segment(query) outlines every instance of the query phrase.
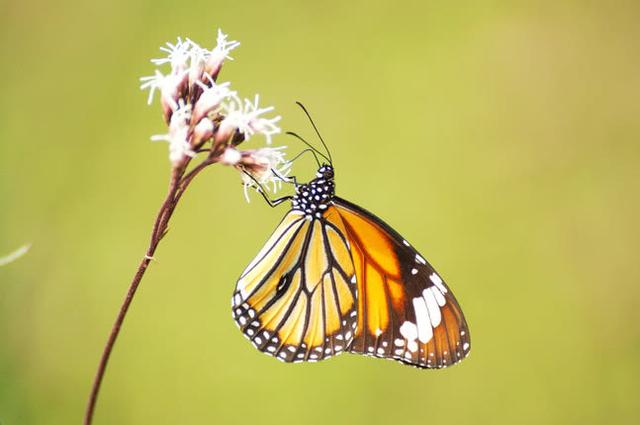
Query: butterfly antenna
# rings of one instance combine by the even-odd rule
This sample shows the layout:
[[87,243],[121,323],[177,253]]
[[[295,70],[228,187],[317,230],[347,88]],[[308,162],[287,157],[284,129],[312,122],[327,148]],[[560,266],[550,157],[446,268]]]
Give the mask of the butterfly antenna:
[[294,157],[287,162],[292,163],[295,161],[303,155],[308,152],[310,152],[313,156],[316,162],[318,167],[322,166],[318,158],[316,151],[310,148],[308,148],[303,150]]
[[[287,130],[286,134],[295,137],[307,146],[312,150],[312,152],[316,153],[316,152],[331,163],[331,159],[330,156],[328,157],[321,152],[319,151],[315,148],[308,142],[301,137],[301,136],[296,133]],[[316,156],[316,160],[317,162],[317,158]],[[315,153],[314,156],[315,158]]]
[[332,165],[332,160],[330,151],[329,150],[318,129],[309,113],[306,108],[301,102],[297,101],[296,102],[296,103],[304,112],[311,123],[315,131],[326,151],[328,155],[328,159],[327,157],[323,155]]

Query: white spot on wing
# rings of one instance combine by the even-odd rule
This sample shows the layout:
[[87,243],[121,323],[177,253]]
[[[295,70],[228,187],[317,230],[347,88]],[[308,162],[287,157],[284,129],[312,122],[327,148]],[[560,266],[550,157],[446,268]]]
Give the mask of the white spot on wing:
[[429,312],[428,307],[423,297],[417,297],[413,299],[413,305],[415,313],[417,325],[418,339],[423,343],[427,343],[431,339],[433,335],[433,331],[429,319]]
[[443,306],[446,304],[446,300],[442,293],[440,291],[435,285],[431,287],[426,290],[430,290],[433,294],[439,306]]
[[426,261],[423,257],[418,254],[416,254],[415,259],[415,261],[420,263],[424,265],[426,265]]
[[440,291],[444,294],[447,293],[447,290],[443,283],[442,279],[434,272],[429,276],[434,285],[436,285]]
[[412,268],[411,273],[412,275],[416,275],[418,272],[419,271],[415,268]]
[[407,348],[412,352],[417,351],[417,345],[416,340],[418,336],[418,330],[416,324],[406,321],[400,326],[400,333],[408,342]]
[[436,328],[440,324],[441,320],[441,312],[435,297],[432,291],[426,288],[423,292],[423,298],[426,302],[426,306],[428,310],[428,315],[430,319],[432,328]]

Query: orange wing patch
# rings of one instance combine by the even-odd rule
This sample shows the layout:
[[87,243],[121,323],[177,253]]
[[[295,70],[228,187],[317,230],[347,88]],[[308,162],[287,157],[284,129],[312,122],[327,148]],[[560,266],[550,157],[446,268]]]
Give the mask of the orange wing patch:
[[344,209],[340,209],[339,212],[345,224],[348,228],[348,234],[359,241],[359,245],[363,245],[363,239],[366,239],[366,252],[368,260],[387,276],[398,279],[400,275],[399,263],[397,257],[389,254],[393,249],[394,242],[385,231],[374,223],[351,211]]
[[349,350],[353,352],[398,360],[404,363],[426,368],[441,368],[457,363],[468,354],[470,346],[469,334],[465,319],[455,298],[435,271],[404,239],[377,217],[357,206],[335,197],[336,208],[342,218],[351,249],[358,286],[358,323],[355,337]]
[[398,259],[395,255],[390,255],[393,251],[393,242],[380,227],[355,213],[341,208],[339,212],[344,222],[346,234],[350,242],[358,284],[359,301],[358,310],[358,323],[356,336],[360,336],[365,328],[365,321],[367,331],[377,337],[388,327],[390,320],[389,311],[391,307],[389,301],[397,308],[404,305],[404,293],[400,284],[400,271]]

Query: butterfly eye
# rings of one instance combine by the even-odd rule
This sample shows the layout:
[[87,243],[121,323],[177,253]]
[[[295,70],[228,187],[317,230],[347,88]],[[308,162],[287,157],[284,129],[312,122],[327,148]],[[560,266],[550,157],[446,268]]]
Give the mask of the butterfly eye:
[[322,167],[324,168],[323,173],[323,178],[328,179],[332,179],[334,176],[334,172],[332,167],[326,166],[328,167]]

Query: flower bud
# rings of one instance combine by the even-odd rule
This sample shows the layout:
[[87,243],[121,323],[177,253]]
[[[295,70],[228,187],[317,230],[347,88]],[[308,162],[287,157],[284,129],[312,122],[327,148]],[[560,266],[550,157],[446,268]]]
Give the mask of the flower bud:
[[238,130],[234,123],[229,121],[230,120],[224,119],[220,124],[215,133],[214,140],[214,145],[217,146],[224,145],[228,145],[232,140]]
[[215,125],[210,119],[205,117],[194,127],[193,133],[191,139],[191,146],[193,150],[197,150],[213,136]]
[[220,162],[226,165],[236,166],[242,158],[242,154],[236,149],[232,147],[227,147],[223,153],[220,158]]

